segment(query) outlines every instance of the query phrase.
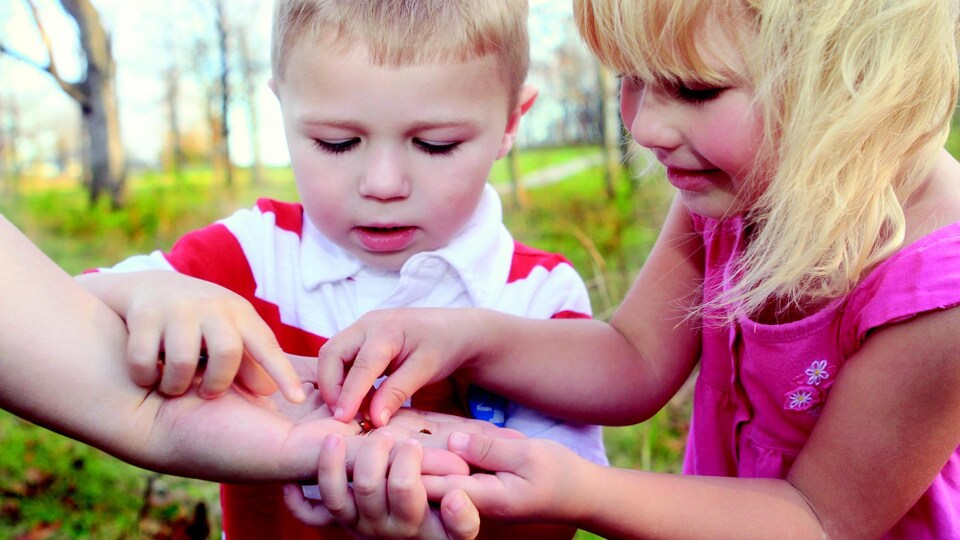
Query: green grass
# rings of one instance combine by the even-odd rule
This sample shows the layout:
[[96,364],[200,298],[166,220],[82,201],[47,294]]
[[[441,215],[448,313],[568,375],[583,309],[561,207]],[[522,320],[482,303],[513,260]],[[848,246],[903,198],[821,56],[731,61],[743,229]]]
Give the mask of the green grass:
[[[211,513],[212,537],[219,534],[217,484],[154,474],[123,463],[99,451],[37,427],[5,413],[0,414],[0,519],[0,537],[104,538],[172,538],[184,534],[200,504]],[[66,185],[51,189],[28,189],[15,200],[0,200],[0,211],[27,233],[49,255],[71,273],[115,262],[131,254],[168,248],[178,236],[252,204],[260,195],[289,200],[297,198],[292,178],[288,169],[269,169],[263,186],[252,187],[246,171],[239,171],[233,190],[220,187],[209,170],[188,170],[177,181],[154,173],[131,179],[126,210],[114,213],[104,206],[88,209],[84,194],[77,186]],[[638,190],[625,174],[612,201],[605,197],[602,170],[595,167],[556,184],[530,189],[528,207],[522,210],[506,205],[505,220],[517,239],[532,246],[565,253],[589,283],[596,313],[605,318],[621,298],[653,242],[668,196],[661,179],[640,181]],[[609,455],[615,465],[665,471],[678,471],[688,407],[682,399],[643,425],[605,430]],[[521,152],[521,170],[528,172],[577,157],[596,149],[573,148]],[[505,174],[499,161],[491,175]]]

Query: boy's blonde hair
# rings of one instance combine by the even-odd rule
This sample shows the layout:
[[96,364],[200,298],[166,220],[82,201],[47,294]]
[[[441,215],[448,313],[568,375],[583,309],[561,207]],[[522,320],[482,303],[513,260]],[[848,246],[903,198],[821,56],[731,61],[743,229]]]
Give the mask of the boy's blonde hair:
[[717,301],[727,319],[754,313],[771,299],[783,307],[815,303],[847,294],[868,270],[901,247],[905,231],[903,204],[930,172],[948,134],[958,92],[958,1],[946,0],[575,0],[575,15],[581,35],[602,62],[619,71],[657,81],[699,81],[722,85],[728,76],[705,63],[710,44],[701,30],[724,31],[741,53],[747,67],[743,82],[754,89],[756,105],[765,125],[765,141],[759,150],[752,183],[762,195],[745,216],[753,232],[730,291]]
[[318,44],[317,54],[324,54],[321,45],[343,53],[359,43],[369,48],[372,63],[379,65],[398,66],[443,61],[461,61],[493,54],[497,56],[503,80],[510,95],[516,97],[526,78],[529,64],[529,42],[527,24],[528,7],[527,0],[276,0],[272,36],[272,76],[279,81],[283,80],[286,56],[297,40],[310,39]]

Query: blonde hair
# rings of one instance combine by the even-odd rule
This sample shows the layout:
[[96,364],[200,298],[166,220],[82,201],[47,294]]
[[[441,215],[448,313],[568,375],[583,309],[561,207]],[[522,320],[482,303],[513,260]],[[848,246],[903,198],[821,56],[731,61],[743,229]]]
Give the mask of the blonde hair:
[[287,52],[297,40],[310,39],[343,52],[360,43],[368,48],[372,62],[378,65],[414,65],[439,61],[461,61],[493,54],[498,57],[502,78],[511,96],[517,95],[527,75],[529,60],[529,42],[527,24],[528,0],[277,0],[274,12],[272,36],[272,69],[274,79],[283,80]]
[[582,37],[602,62],[619,71],[650,79],[691,80],[723,84],[724,76],[705,61],[704,24],[722,25],[747,64],[746,83],[751,86],[766,130],[751,180],[761,195],[745,215],[752,234],[729,289],[715,301],[725,320],[755,313],[770,300],[782,307],[820,302],[847,294],[868,270],[901,247],[905,232],[903,205],[930,172],[948,134],[958,92],[958,1],[948,0],[575,0],[575,15]]

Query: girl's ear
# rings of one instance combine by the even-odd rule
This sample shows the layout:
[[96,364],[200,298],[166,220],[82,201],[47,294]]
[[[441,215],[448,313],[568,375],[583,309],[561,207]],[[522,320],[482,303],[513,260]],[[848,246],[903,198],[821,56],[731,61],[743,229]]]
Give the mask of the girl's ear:
[[537,88],[531,85],[525,84],[520,89],[516,106],[511,112],[509,116],[503,137],[501,147],[497,155],[497,159],[504,157],[512,147],[519,128],[521,118],[533,105],[537,97],[539,92]]
[[277,98],[279,101],[279,95],[276,80],[272,77],[268,80],[267,84],[270,89]]

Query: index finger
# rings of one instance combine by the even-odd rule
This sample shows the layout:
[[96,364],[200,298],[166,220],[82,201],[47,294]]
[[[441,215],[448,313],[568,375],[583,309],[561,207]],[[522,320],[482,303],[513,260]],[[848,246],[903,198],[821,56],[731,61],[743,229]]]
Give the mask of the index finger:
[[386,331],[372,335],[362,331],[353,331],[349,328],[327,342],[320,350],[318,357],[318,387],[324,400],[333,411],[335,419],[346,421],[355,417],[364,398],[373,386],[374,382],[384,373],[392,361],[400,355],[403,345],[402,333]]
[[299,403],[305,401],[305,395],[301,386],[301,380],[293,366],[273,335],[264,329],[263,334],[251,336],[247,335],[244,339],[243,343],[249,357],[261,366],[266,373],[275,381],[281,392],[290,402]]

